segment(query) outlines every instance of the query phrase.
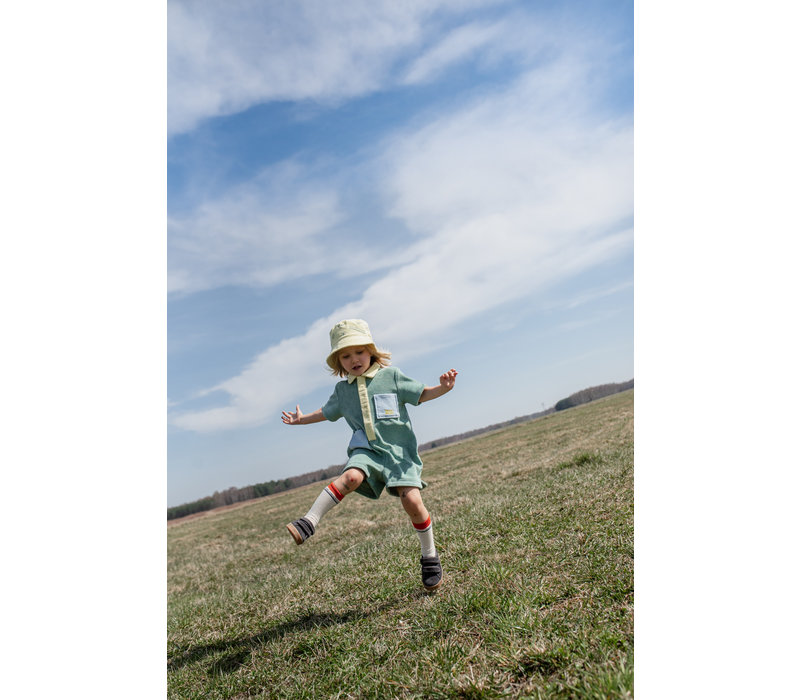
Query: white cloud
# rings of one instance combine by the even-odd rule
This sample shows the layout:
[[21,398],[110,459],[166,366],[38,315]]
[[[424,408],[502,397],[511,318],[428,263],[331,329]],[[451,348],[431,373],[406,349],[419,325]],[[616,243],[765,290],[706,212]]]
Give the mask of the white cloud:
[[550,310],[561,310],[559,309],[571,310],[605,297],[612,296],[622,291],[630,290],[633,286],[633,280],[628,280],[624,282],[600,288],[595,288],[587,291],[583,291],[578,295],[564,299],[558,300],[545,304],[543,308]]
[[229,284],[267,286],[304,274],[313,273],[322,263],[326,250],[319,239],[320,235],[339,222],[343,215],[336,192],[331,188],[308,179],[305,171],[295,163],[284,163],[265,170],[253,180],[234,188],[218,199],[205,202],[189,215],[171,218],[169,222],[169,292],[188,292]]
[[412,84],[430,81],[438,76],[449,67],[465,59],[475,56],[477,52],[507,36],[508,25],[504,23],[485,24],[473,23],[456,29],[445,35],[441,41],[426,51],[414,61],[408,70],[402,82],[406,84]]
[[413,259],[413,250],[404,246],[403,236],[376,237],[372,219],[364,211],[365,199],[351,202],[357,181],[368,179],[348,165],[336,172],[320,174],[313,166],[287,161],[264,169],[254,178],[236,186],[215,199],[205,200],[192,212],[170,217],[168,224],[168,292],[184,294],[230,285],[267,287],[321,273],[352,278],[352,270],[357,269],[361,275]]
[[632,204],[632,133],[628,124],[594,123],[579,96],[587,77],[582,66],[564,61],[525,76],[503,94],[494,95],[453,115],[446,115],[426,127],[396,139],[386,164],[394,206],[391,213],[404,219],[413,229],[432,230],[496,212],[510,213],[521,208],[535,208],[537,221],[553,232],[579,229]]
[[398,60],[419,49],[427,32],[438,27],[442,16],[481,6],[498,4],[496,0],[349,0],[343,4],[319,0],[253,3],[242,0],[197,0],[189,1],[169,0],[168,11],[169,134],[191,131],[203,118],[230,114],[268,100],[336,100],[366,94],[381,88]]
[[385,193],[391,215],[400,218],[410,230],[423,234],[407,251],[406,260],[368,287],[359,299],[316,320],[305,333],[267,349],[239,375],[216,386],[230,396],[228,406],[174,416],[173,423],[184,428],[203,431],[253,425],[272,419],[306,394],[330,381],[322,370],[331,325],[342,318],[363,317],[369,321],[377,341],[406,358],[430,351],[432,344],[469,319],[509,301],[523,302],[547,285],[630,251],[632,240],[632,133],[630,124],[594,120],[583,98],[590,64],[564,58],[523,77],[505,91],[435,120],[426,126],[386,140],[382,154],[371,167],[385,176]]

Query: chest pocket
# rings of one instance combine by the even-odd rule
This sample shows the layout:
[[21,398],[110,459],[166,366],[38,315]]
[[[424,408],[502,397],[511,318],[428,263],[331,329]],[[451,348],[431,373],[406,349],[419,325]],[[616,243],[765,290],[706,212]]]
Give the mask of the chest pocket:
[[375,407],[375,415],[377,420],[386,419],[399,418],[399,407],[397,394],[375,394],[373,398]]

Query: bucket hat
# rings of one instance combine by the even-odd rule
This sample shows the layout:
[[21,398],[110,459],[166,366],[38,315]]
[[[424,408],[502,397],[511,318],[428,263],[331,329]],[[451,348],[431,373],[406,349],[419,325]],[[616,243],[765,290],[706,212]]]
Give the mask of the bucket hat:
[[331,350],[327,358],[327,363],[332,369],[336,370],[335,357],[338,352],[344,348],[348,347],[374,344],[369,327],[366,321],[359,319],[349,319],[340,321],[331,329],[330,334]]

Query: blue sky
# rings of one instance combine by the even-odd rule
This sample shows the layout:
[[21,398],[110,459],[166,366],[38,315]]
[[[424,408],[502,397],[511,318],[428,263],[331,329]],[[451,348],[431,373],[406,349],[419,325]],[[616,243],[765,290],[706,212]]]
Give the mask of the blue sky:
[[278,419],[283,408],[317,409],[325,402],[335,382],[325,370],[329,327],[342,318],[366,318],[379,345],[392,351],[395,366],[430,385],[450,366],[461,372],[453,394],[412,410],[412,420],[421,442],[536,411],[585,386],[631,379],[633,372],[633,3],[428,2],[268,3],[172,2],[168,3],[168,505],[177,505],[227,488],[276,479],[343,462],[348,436],[344,422],[289,428]]

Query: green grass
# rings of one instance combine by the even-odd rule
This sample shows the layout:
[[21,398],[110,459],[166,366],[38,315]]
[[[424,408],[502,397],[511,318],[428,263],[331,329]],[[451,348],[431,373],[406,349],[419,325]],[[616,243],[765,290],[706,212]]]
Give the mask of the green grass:
[[426,504],[433,515],[435,536],[446,576],[440,591],[426,595],[419,581],[419,542],[397,499],[385,495],[375,502],[353,494],[327,515],[314,537],[298,548],[285,530],[286,523],[304,514],[324,484],[320,483],[262,499],[242,507],[170,525],[168,537],[168,697],[173,698],[626,698],[633,696],[633,390],[423,454]]

